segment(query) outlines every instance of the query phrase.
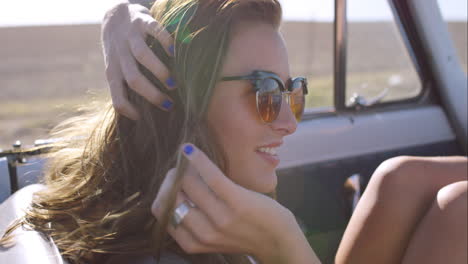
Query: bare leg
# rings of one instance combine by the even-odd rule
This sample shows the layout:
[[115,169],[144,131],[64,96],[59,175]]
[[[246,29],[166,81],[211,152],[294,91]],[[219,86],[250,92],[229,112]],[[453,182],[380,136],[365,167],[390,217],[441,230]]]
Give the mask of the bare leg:
[[412,238],[408,247],[402,263],[405,264],[419,263],[430,264],[447,263],[454,264],[464,264],[468,263],[467,256],[467,195],[468,181],[464,181],[451,184],[441,189],[438,194],[430,210],[418,226]]
[[335,260],[337,264],[365,264],[369,263],[390,264],[401,263],[407,247],[418,224],[429,209],[439,190],[445,186],[455,182],[467,180],[467,159],[463,157],[439,157],[433,158],[411,157],[398,157],[386,161],[380,165],[372,177],[349,223],[342,240]]

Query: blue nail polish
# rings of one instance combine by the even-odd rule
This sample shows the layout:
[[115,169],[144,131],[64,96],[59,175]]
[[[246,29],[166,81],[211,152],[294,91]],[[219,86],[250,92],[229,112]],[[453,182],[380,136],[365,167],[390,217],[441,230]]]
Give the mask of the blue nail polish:
[[193,146],[189,145],[186,145],[184,148],[184,150],[185,154],[190,155],[192,154],[194,150]]
[[172,107],[173,103],[171,101],[167,100],[161,105],[164,107],[164,108],[168,110]]
[[166,80],[166,84],[170,87],[171,87],[171,88],[175,86],[175,80],[171,77],[170,77]]
[[169,47],[169,51],[172,56],[174,56],[175,52],[175,47],[176,46],[172,45]]

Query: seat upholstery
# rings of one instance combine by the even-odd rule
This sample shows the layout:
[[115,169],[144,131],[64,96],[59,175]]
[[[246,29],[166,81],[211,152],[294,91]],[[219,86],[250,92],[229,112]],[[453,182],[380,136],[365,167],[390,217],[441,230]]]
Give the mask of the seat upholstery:
[[[42,264],[62,264],[64,263],[58,250],[54,243],[36,231],[30,231],[19,228],[14,231],[14,246],[0,249],[0,263],[17,264],[41,263]],[[0,205],[0,235],[3,235],[10,224],[16,219],[24,214],[24,210],[27,208],[31,201],[33,193],[45,187],[38,184],[34,184],[21,189],[11,196]]]

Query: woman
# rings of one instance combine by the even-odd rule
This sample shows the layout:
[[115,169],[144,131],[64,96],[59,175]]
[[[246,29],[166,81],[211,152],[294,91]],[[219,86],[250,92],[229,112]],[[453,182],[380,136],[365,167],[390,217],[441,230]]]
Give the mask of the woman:
[[[175,0],[156,2],[150,13],[174,36],[175,48],[168,48],[163,41],[148,40],[150,49],[161,58],[167,66],[171,82],[167,82],[169,75],[156,78],[142,66],[147,82],[157,86],[171,96],[170,103],[158,96],[151,100],[173,110],[167,112],[157,108],[129,89],[124,90],[141,117],[136,123],[116,113],[110,108],[73,119],[59,129],[61,137],[74,138],[70,143],[59,146],[50,158],[52,163],[45,180],[46,189],[36,194],[31,206],[23,219],[9,229],[3,244],[14,229],[20,225],[34,229],[52,238],[63,256],[71,263],[100,263],[121,261],[121,256],[130,256],[127,263],[133,263],[135,256],[156,255],[165,259],[175,255],[179,257],[178,262],[187,260],[191,263],[249,263],[246,254],[264,263],[319,263],[291,213],[274,200],[261,193],[273,193],[277,182],[275,168],[279,161],[274,149],[282,144],[282,138],[294,132],[304,106],[305,78],[290,78],[286,50],[278,29],[281,19],[281,9],[278,1],[268,0],[247,1],[243,0],[218,1]],[[140,82],[130,77],[129,86],[138,89]],[[176,81],[177,90],[165,89],[163,83],[170,84]]]
[[[294,132],[302,111],[306,82],[302,78],[290,79],[284,43],[278,31],[281,11],[277,1],[209,1],[179,0],[175,1],[158,1],[152,10],[152,14],[174,37],[174,49],[167,43],[150,41],[150,47],[168,67],[166,76],[156,74],[157,80],[145,67],[141,67],[145,78],[159,88],[149,102],[132,91],[147,87],[134,69],[122,68],[131,89],[123,89],[139,117],[135,123],[111,111],[89,119],[85,117],[70,121],[71,128],[62,130],[65,135],[84,135],[87,141],[74,141],[62,147],[52,157],[54,163],[46,178],[46,189],[36,195],[31,209],[20,223],[52,237],[64,256],[72,263],[101,263],[121,260],[120,255],[129,256],[127,263],[133,263],[135,256],[161,254],[163,258],[170,253],[179,257],[175,262],[181,264],[184,258],[192,263],[241,263],[248,260],[243,254],[252,256],[262,263],[319,263],[291,213],[272,199],[262,194],[273,192],[276,185],[275,167],[278,163],[274,148],[282,143],[282,138]],[[385,176],[403,169],[394,165],[405,163],[393,161],[380,170]],[[148,64],[148,57],[136,56],[143,66]],[[131,38],[134,52],[139,47],[146,48]],[[383,263],[367,257],[362,263]],[[361,214],[362,223],[374,218]],[[144,22],[137,19],[134,25],[141,28]],[[155,103],[169,112],[153,107],[150,102]],[[377,183],[368,188],[379,191]],[[177,89],[166,89],[164,83]],[[385,179],[398,179],[398,177],[381,177]],[[107,69],[117,64],[110,62]],[[216,253],[234,253],[221,255]]]
[[[382,163],[374,174],[348,226],[337,254],[336,263],[466,263],[466,226],[467,160],[463,157],[398,157]],[[113,34],[103,35],[105,61],[131,52],[124,49],[116,50],[109,49],[110,37],[121,43],[126,43],[122,29],[130,26],[125,17],[129,15],[142,21],[139,34],[131,34],[130,42],[136,38],[142,38],[145,32],[168,42],[167,47],[171,44],[166,35],[155,20],[141,12],[144,8],[137,5],[121,4],[106,16],[102,30]],[[139,118],[123,95],[115,96],[114,104],[120,113],[134,119]],[[157,61],[156,57],[142,49],[134,48],[135,52],[143,55],[134,57],[143,64],[139,58]],[[124,79],[118,72],[108,71],[108,80],[120,80]],[[165,70],[154,62],[152,66],[147,63],[149,69],[154,73]],[[112,95],[119,94],[119,87],[110,83]],[[139,88],[148,92],[156,89],[148,85]],[[133,58],[124,62],[130,65],[136,63]]]

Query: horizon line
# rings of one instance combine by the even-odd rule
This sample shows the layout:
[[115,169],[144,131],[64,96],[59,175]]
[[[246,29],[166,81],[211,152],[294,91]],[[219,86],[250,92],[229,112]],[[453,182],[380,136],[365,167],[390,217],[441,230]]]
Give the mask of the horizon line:
[[[10,28],[31,27],[36,27],[59,26],[65,26],[88,25],[97,25],[101,24],[101,21],[64,21],[62,22],[51,22],[21,23],[8,23],[0,24],[0,28]],[[283,22],[300,22],[321,23],[333,23],[334,21],[326,19],[283,19],[282,23]],[[364,19],[360,20],[354,20],[348,21],[354,23],[368,23],[389,22],[393,22],[393,19]],[[466,23],[466,20],[462,19],[450,19],[445,21],[448,23],[452,23],[456,22],[461,23]]]

